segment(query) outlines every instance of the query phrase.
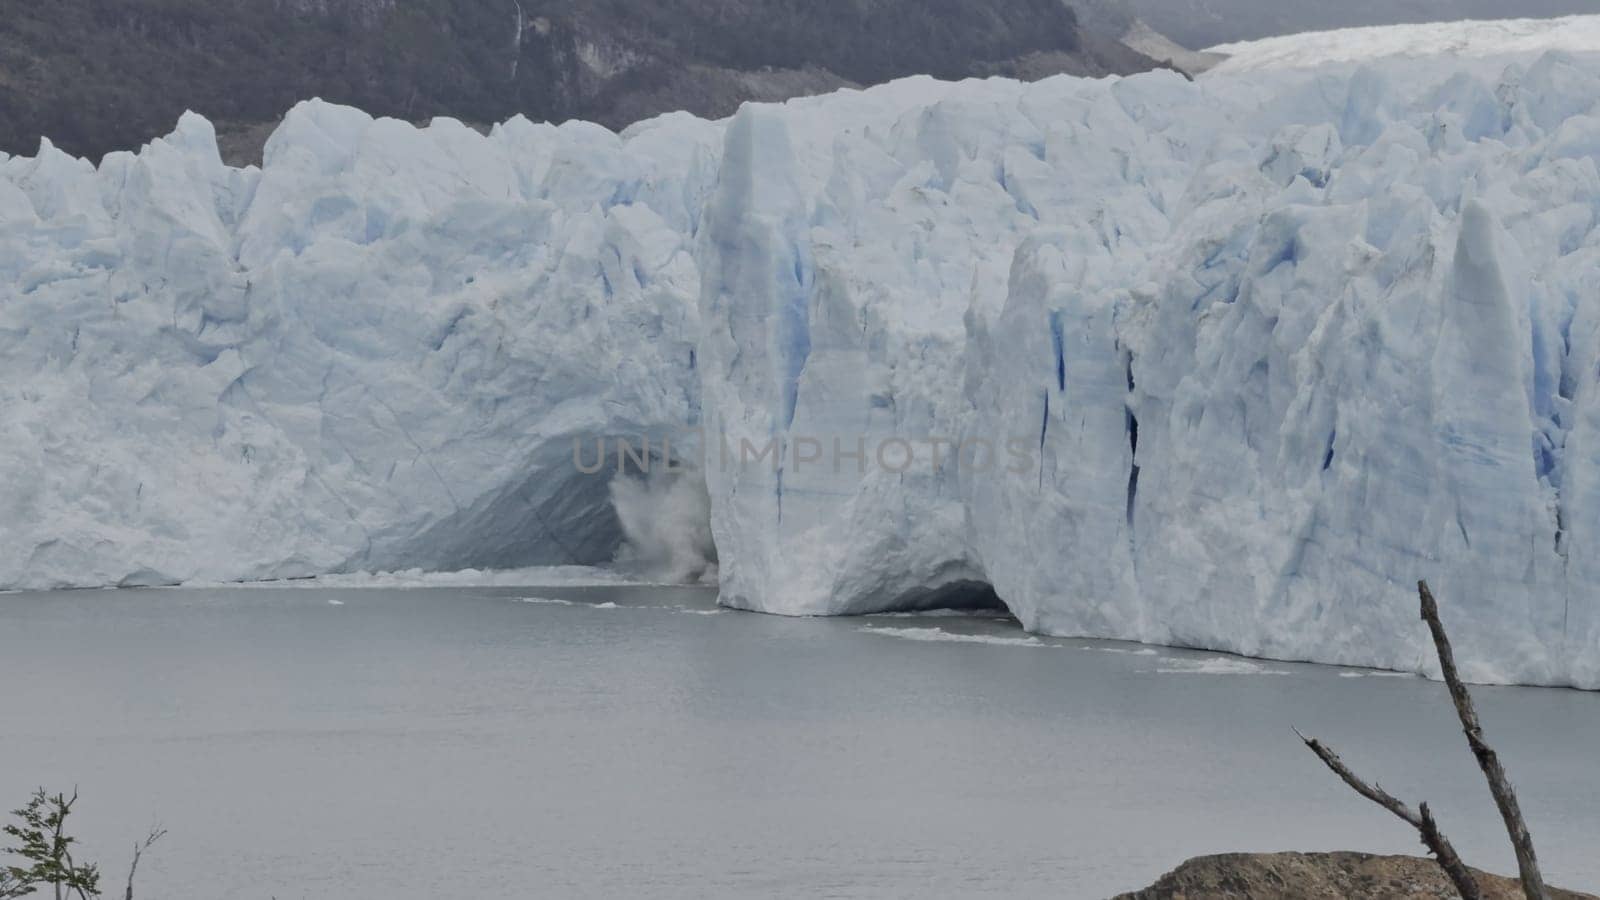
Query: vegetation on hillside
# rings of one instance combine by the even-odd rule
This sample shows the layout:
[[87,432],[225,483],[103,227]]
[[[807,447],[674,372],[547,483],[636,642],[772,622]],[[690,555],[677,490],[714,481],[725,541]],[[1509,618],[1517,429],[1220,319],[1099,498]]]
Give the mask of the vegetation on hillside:
[[95,159],[114,149],[132,149],[170,130],[185,108],[205,114],[225,132],[276,121],[294,103],[314,96],[417,122],[444,114],[471,122],[495,122],[519,113],[540,121],[587,117],[618,128],[636,117],[675,108],[719,116],[754,91],[735,73],[800,70],[823,74],[793,84],[869,83],[914,73],[956,77],[994,71],[993,63],[1043,52],[1070,55],[1081,72],[1143,69],[1149,61],[1135,55],[1086,52],[1072,11],[1058,0],[49,0],[0,0],[0,151],[32,154],[43,135],[69,152]]

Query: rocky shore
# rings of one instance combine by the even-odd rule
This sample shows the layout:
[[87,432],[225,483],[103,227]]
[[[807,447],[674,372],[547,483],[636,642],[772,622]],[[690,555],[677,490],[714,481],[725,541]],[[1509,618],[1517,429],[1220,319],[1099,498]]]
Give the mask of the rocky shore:
[[[1146,889],[1120,895],[1113,900],[1455,900],[1459,896],[1437,864],[1430,859],[1410,856],[1382,856],[1351,852],[1317,853],[1224,854],[1190,859]],[[1487,900],[1521,900],[1523,895],[1516,880],[1473,870]],[[1600,900],[1595,895],[1551,888],[1550,900]]]

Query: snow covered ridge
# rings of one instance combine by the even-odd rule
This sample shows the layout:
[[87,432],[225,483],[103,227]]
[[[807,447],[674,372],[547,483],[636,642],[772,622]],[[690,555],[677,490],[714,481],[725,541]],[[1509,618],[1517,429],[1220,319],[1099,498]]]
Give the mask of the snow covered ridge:
[[1517,19],[1451,22],[1354,28],[1305,33],[1215,46],[1204,52],[1229,56],[1210,71],[1227,74],[1269,68],[1311,67],[1335,63],[1357,63],[1385,57],[1398,57],[1436,59],[1441,56],[1467,59],[1557,51],[1578,52],[1600,51],[1600,15],[1580,15],[1549,19]]
[[0,164],[0,587],[135,583],[603,561],[648,516],[613,508],[607,482],[575,472],[572,441],[696,428],[762,445],[776,435],[1037,436],[1033,477],[969,478],[963,471],[744,467],[704,472],[725,604],[792,614],[868,612],[944,604],[952,590],[989,583],[1029,629],[1406,670],[1429,665],[1410,585],[1426,576],[1446,601],[1457,648],[1477,680],[1600,685],[1600,63],[1553,53],[1483,70],[1449,59],[1283,73],[946,83],[923,79],[744,111],[721,124],[670,115],[616,136],[591,126],[508,123],[486,138],[448,121],[422,131],[317,102],[298,107],[271,142],[263,171],[222,168],[207,123],[189,116],[172,137],[94,168],[49,150]]

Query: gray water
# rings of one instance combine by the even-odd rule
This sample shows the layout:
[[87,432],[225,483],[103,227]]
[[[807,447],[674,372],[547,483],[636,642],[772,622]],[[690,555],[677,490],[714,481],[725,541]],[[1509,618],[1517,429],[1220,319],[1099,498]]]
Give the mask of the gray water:
[[[1291,724],[1330,740],[1353,766],[1409,799],[1427,799],[1469,863],[1511,872],[1495,814],[1439,684],[1324,667],[1242,661],[1104,642],[1029,639],[1003,618],[795,620],[715,610],[708,590],[616,587],[599,589],[283,590],[120,591],[0,596],[0,805],[11,809],[36,785],[79,789],[83,851],[120,879],[132,841],[157,820],[171,831],[141,868],[141,898],[790,897],[1099,897],[1144,885],[1189,855],[1233,850],[1330,849],[1419,852],[1412,833],[1337,783],[1293,737]],[[1478,689],[1485,725],[1517,783],[1550,881],[1600,889],[1600,695],[1548,689]]]

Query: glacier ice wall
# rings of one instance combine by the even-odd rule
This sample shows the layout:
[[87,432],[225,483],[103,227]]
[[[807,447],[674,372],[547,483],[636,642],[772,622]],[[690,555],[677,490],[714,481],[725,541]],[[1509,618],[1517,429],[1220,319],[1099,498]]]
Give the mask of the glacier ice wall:
[[270,141],[263,170],[223,167],[210,125],[195,115],[138,154],[111,154],[97,170],[46,145],[36,158],[0,160],[0,507],[6,511],[0,584],[40,587],[282,577],[355,569],[438,568],[606,561],[619,539],[604,478],[579,476],[572,463],[572,437],[634,433],[663,421],[687,422],[698,402],[692,371],[698,272],[686,240],[716,171],[718,128],[685,116],[666,117],[623,138],[591,125],[538,126],[516,119],[485,137],[445,119],[424,130],[324,103],[297,106]]
[[[700,239],[703,411],[707,426],[737,445],[775,440],[783,458],[708,468],[725,603],[792,614],[855,613],[917,605],[942,584],[989,582],[1028,629],[1223,649],[1256,655],[1422,670],[1431,665],[1411,594],[1424,576],[1450,597],[1456,638],[1480,679],[1600,686],[1589,425],[1596,381],[1595,313],[1599,68],[1592,59],[1552,54],[1496,67],[1381,65],[1268,78],[1147,75],[1120,80],[946,85],[883,125],[806,107],[748,108],[732,121]],[[950,446],[1028,442],[1027,469],[969,465]],[[867,436],[866,470],[833,448],[808,465],[816,444]],[[871,448],[909,438],[921,454],[909,470],[876,457]]]
[[[59,586],[605,560],[638,524],[617,521],[607,480],[575,472],[572,440],[705,429],[705,476],[724,603],[786,614],[855,613],[942,603],[947,588],[989,583],[1029,629],[1414,670],[1430,666],[1410,591],[1419,577],[1436,583],[1470,673],[1479,679],[1600,686],[1600,231],[1600,60],[1554,53],[1497,60],[1402,60],[1282,72],[950,84],[924,79],[743,110],[725,123],[672,115],[614,135],[592,126],[507,123],[485,137],[448,120],[423,130],[316,102],[298,107],[271,142],[262,170],[223,168],[208,124],[188,116],[172,137],[92,167],[44,147],[36,158],[0,159],[0,480],[0,586]],[[880,454],[903,443],[910,465]]]

